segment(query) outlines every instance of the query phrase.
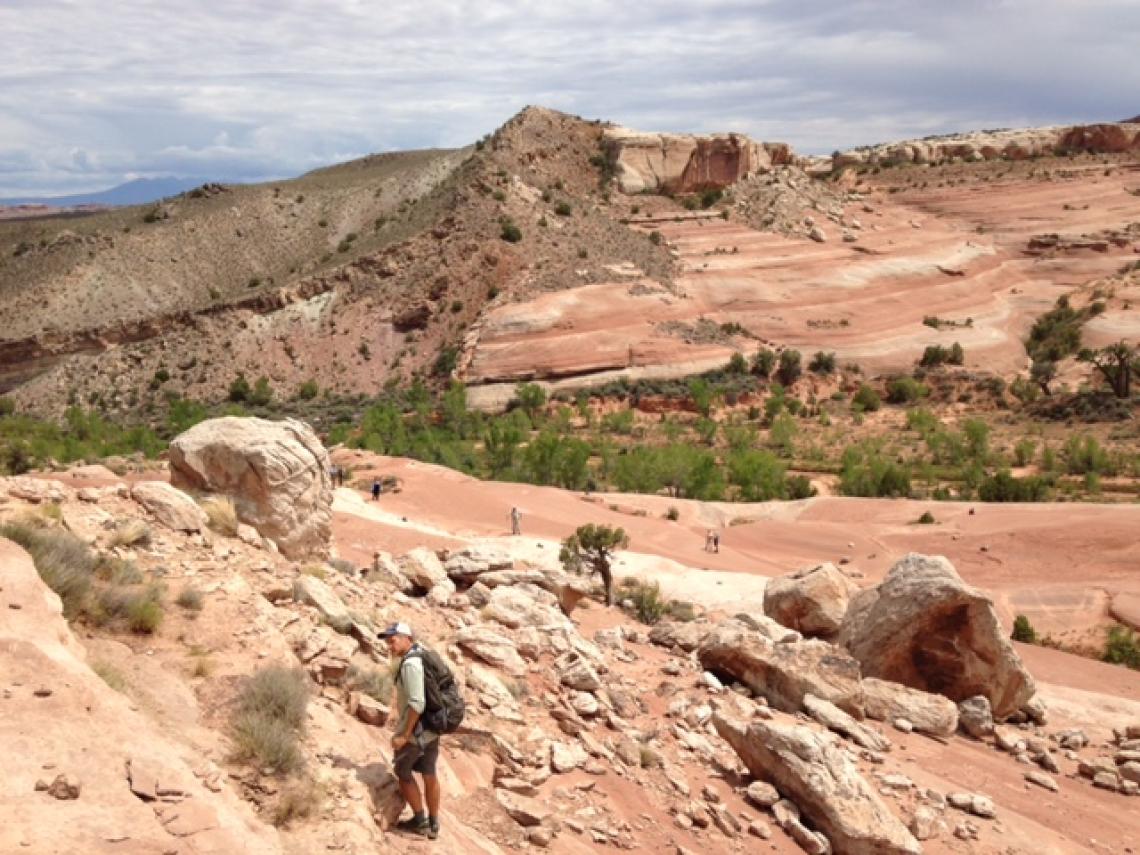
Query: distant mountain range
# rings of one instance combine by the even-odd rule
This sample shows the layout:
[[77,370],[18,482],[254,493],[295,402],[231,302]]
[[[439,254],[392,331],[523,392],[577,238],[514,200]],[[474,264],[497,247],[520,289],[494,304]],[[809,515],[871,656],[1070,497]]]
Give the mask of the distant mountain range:
[[205,183],[209,179],[165,177],[161,178],[143,178],[132,180],[106,190],[91,193],[51,197],[0,198],[0,205],[43,205],[60,208],[87,205],[121,206],[143,204],[181,193]]

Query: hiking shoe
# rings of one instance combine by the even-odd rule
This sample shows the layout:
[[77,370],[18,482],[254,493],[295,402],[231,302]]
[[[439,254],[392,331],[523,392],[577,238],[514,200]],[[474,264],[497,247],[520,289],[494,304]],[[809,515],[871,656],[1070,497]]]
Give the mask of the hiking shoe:
[[430,839],[435,839],[439,836],[440,826],[437,818],[429,818],[428,827],[425,835]]
[[411,818],[397,822],[396,829],[405,832],[409,832],[428,836],[430,831],[430,823],[428,817],[418,817],[413,815]]

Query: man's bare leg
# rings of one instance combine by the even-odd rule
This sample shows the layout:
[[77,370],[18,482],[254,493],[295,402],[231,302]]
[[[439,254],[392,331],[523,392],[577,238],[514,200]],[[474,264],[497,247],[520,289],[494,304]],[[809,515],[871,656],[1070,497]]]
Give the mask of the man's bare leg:
[[[423,815],[424,802],[418,786],[415,781],[414,777],[405,780],[398,780],[400,790],[405,799],[416,815]],[[437,802],[438,800],[438,783],[437,785]]]
[[424,793],[426,800],[428,813],[429,817],[438,818],[439,814],[441,795],[441,789],[438,777],[435,775],[427,775],[423,775]]

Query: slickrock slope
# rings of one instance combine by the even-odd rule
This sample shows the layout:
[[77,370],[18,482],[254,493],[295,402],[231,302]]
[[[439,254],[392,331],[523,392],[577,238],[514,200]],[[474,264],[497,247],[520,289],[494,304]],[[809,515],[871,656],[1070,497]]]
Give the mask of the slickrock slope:
[[[0,654],[3,664],[0,692],[0,750],[6,766],[0,784],[0,851],[38,853],[124,853],[146,855],[162,852],[196,855],[242,852],[251,855],[270,855],[283,852],[275,831],[260,824],[230,789],[212,786],[216,771],[189,746],[172,739],[125,697],[111,690],[85,663],[86,653],[62,618],[60,599],[41,582],[27,553],[0,537]],[[39,781],[52,788],[40,792]],[[166,794],[158,799],[156,787]]]

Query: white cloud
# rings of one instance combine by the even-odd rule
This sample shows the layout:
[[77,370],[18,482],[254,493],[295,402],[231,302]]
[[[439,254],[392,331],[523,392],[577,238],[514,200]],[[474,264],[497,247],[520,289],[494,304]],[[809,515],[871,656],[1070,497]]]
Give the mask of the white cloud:
[[503,0],[391,0],[257,0],[172,4],[165,0],[3,0],[0,11],[5,57],[0,69],[0,195],[80,191],[116,183],[129,173],[244,180],[295,174],[349,153],[467,144],[495,127],[528,102],[647,129],[686,131],[739,130],[815,152],[874,141],[974,127],[1116,119],[1139,112],[1140,72],[1132,37],[1140,30],[1140,4],[1127,0],[965,0],[950,4],[905,0],[767,0],[634,0],[536,4]]

